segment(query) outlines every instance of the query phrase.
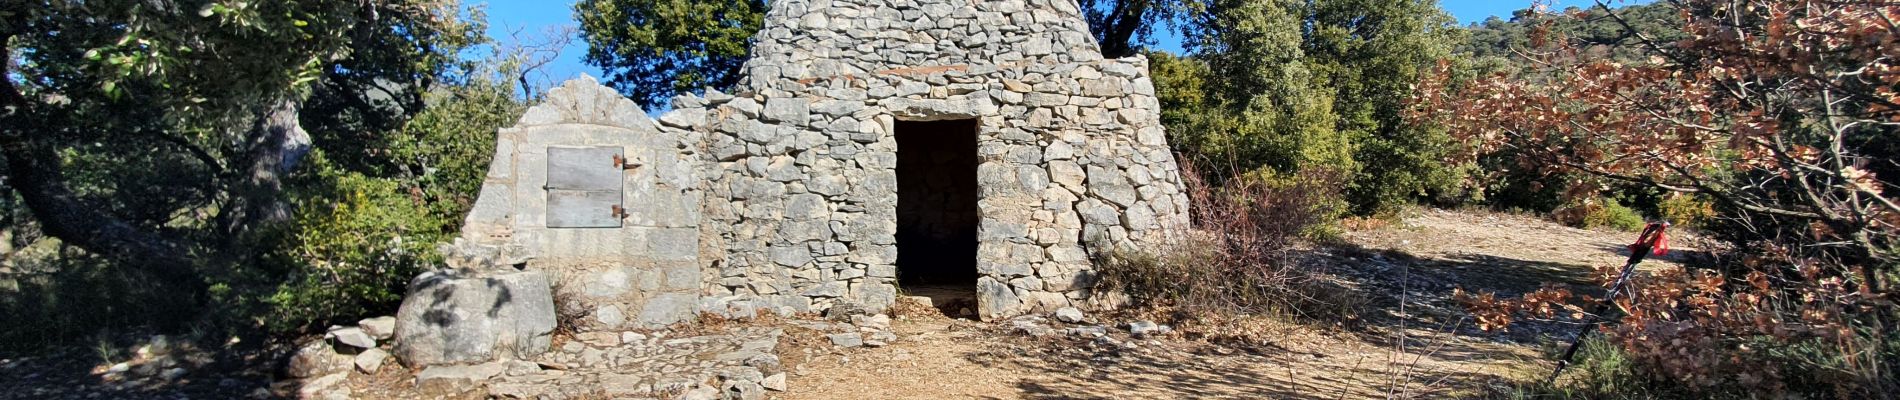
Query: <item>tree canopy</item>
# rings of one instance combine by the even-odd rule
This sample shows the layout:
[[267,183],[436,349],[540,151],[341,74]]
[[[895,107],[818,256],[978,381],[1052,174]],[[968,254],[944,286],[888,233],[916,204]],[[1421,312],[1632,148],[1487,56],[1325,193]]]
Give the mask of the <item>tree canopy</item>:
[[[453,1],[307,2],[197,1],[168,2],[35,0],[0,3],[0,76],[0,156],[5,162],[7,230],[23,246],[42,237],[77,250],[56,253],[70,271],[111,271],[55,277],[88,282],[35,282],[36,290],[115,290],[103,298],[200,306],[210,299],[257,320],[288,321],[287,328],[385,303],[432,254],[434,241],[454,229],[479,180],[496,129],[517,111],[511,87],[488,79],[463,52],[484,42],[480,12]],[[27,321],[71,321],[99,311],[71,301],[35,306],[0,298],[0,308]],[[93,323],[46,323],[0,331],[6,339],[64,337]]]
[[683,93],[696,93],[705,88],[726,89],[737,83],[741,68],[749,55],[749,39],[762,28],[766,4],[763,0],[581,0],[574,7],[584,40],[589,44],[586,62],[607,71],[609,84],[649,109],[664,105],[670,97]]
[[[175,280],[187,279],[199,253],[225,248],[248,226],[284,215],[274,199],[283,174],[296,164],[311,142],[299,116],[313,90],[352,115],[372,122],[389,107],[414,98],[414,92],[479,31],[461,21],[454,3],[412,2],[174,2],[45,0],[7,3],[0,31],[8,64],[0,95],[6,106],[0,132],[9,180],[44,231],[71,244]],[[221,246],[194,246],[194,241],[219,242]]]
[[[1402,124],[1402,107],[1419,75],[1437,60],[1448,57],[1458,34],[1435,2],[1411,0],[1303,1],[1219,0],[1198,4],[1182,23],[1189,54],[1184,58],[1154,55],[1157,84],[1163,93],[1164,117],[1177,148],[1200,161],[1244,173],[1288,175],[1319,167],[1347,177],[1346,199],[1356,214],[1386,213],[1433,193],[1454,191],[1459,181],[1458,168],[1439,163],[1450,144],[1442,131],[1431,126]],[[1216,86],[1193,82],[1222,82]]]

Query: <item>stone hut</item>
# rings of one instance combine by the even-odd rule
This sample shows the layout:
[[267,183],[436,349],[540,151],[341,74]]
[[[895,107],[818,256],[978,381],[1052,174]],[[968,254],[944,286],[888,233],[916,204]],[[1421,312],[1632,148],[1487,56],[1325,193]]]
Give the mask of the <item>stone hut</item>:
[[876,310],[891,306],[900,292],[974,301],[964,305],[985,319],[1070,307],[1103,307],[1113,295],[1092,293],[1092,256],[1114,247],[1157,244],[1187,227],[1187,199],[1165,137],[1145,58],[1103,59],[1074,0],[774,0],[735,92],[678,97],[656,123],[639,106],[586,78],[555,88],[514,127],[503,130],[484,190],[452,252],[460,268],[539,271],[550,277],[557,308],[582,330],[653,328],[690,320],[700,313],[726,314],[821,312],[845,304]]

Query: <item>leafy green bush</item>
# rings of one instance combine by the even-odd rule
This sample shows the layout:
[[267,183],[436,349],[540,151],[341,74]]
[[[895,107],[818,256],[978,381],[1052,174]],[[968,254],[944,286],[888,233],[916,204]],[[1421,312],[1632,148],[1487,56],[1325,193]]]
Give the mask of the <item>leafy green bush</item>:
[[290,330],[334,318],[358,318],[374,312],[388,312],[400,300],[407,281],[441,260],[434,247],[445,238],[445,226],[453,221],[429,214],[427,206],[408,194],[397,180],[369,177],[350,172],[338,172],[319,159],[316,173],[322,183],[303,197],[297,206],[295,230],[283,236],[267,259],[283,267],[290,276],[262,301],[269,306],[265,326],[274,331]]
[[1570,226],[1584,228],[1610,228],[1625,231],[1637,231],[1644,227],[1646,221],[1639,212],[1610,197],[1571,203],[1556,210],[1552,217],[1559,222]]
[[1660,392],[1653,389],[1653,382],[1647,381],[1620,347],[1598,336],[1593,336],[1584,341],[1571,365],[1556,383],[1547,382],[1544,376],[1527,376],[1522,380],[1500,389],[1486,397],[1501,399],[1522,400],[1539,399],[1630,399],[1677,398],[1688,394]]
[[1626,231],[1636,231],[1642,229],[1646,222],[1638,212],[1613,199],[1605,199],[1601,207],[1596,208],[1593,212],[1589,213],[1585,223],[1586,227],[1606,227]]
[[[1450,18],[1432,2],[1377,1],[1373,2],[1298,2],[1256,3],[1211,9],[1189,24],[1210,26],[1185,37],[1190,44],[1187,57],[1157,51],[1148,54],[1161,110],[1160,119],[1169,132],[1171,144],[1189,160],[1211,165],[1233,165],[1235,170],[1204,170],[1217,185],[1243,174],[1263,173],[1289,175],[1320,168],[1341,176],[1342,198],[1352,215],[1388,217],[1421,199],[1458,198],[1469,171],[1463,163],[1448,162],[1458,145],[1441,126],[1402,121],[1413,84],[1430,65],[1449,56],[1456,34],[1449,26]],[[1368,29],[1364,21],[1379,21]]]
[[[8,159],[51,168],[10,173],[37,176],[35,185],[0,186],[0,238],[16,246],[47,242],[58,251],[28,255],[0,247],[0,336],[0,348],[24,348],[145,330],[282,330],[388,310],[409,278],[435,260],[433,245],[452,233],[476,194],[496,130],[520,113],[510,75],[467,56],[485,39],[480,9],[452,1],[266,2],[236,8],[112,1],[81,7],[53,7],[8,17],[22,20],[10,32],[17,59],[0,66],[17,85],[7,89],[24,102],[4,125]],[[314,152],[278,154],[279,142],[292,126],[308,134]],[[15,270],[29,262],[46,270]],[[141,38],[130,46],[121,37]]]

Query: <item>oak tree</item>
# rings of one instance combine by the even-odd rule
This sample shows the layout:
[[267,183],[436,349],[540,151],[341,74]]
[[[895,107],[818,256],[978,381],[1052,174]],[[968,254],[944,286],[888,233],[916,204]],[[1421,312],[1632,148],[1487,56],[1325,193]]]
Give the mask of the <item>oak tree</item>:
[[458,4],[431,0],[366,2],[132,1],[15,0],[0,3],[0,120],[0,155],[5,158],[7,187],[16,192],[43,233],[164,281],[192,286],[200,266],[246,258],[244,237],[255,228],[289,217],[281,199],[284,179],[326,132],[381,125],[417,108],[429,83],[480,30],[466,22]]

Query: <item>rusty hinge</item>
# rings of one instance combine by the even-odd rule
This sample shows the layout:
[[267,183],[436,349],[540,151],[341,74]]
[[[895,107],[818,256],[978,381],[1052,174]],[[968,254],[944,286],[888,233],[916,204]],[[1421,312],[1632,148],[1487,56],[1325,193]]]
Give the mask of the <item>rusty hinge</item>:
[[612,205],[610,215],[617,219],[624,219],[630,215],[626,211],[621,205]]
[[640,164],[632,161],[618,154],[612,156],[613,165],[617,168],[624,169],[631,169],[640,166]]

